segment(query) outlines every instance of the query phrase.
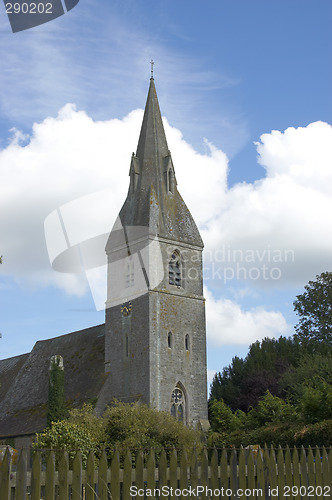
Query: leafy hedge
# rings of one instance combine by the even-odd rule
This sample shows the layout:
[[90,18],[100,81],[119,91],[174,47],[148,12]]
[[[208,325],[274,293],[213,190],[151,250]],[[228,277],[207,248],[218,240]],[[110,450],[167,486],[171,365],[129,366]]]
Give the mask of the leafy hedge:
[[288,446],[293,447],[323,446],[327,447],[332,445],[332,420],[326,420],[318,423],[306,425],[292,424],[270,424],[250,431],[242,429],[239,429],[228,433],[224,432],[210,432],[208,439],[208,445],[218,447],[240,446],[257,445],[263,446],[267,443],[268,447],[272,445],[276,447],[280,445],[284,447]]

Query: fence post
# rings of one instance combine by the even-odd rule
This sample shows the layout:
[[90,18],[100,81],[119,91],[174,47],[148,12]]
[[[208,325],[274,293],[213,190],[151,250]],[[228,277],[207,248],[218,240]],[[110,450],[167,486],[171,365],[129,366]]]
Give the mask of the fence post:
[[177,454],[175,449],[173,448],[170,459],[170,481],[171,493],[170,498],[176,498],[174,492],[176,488],[177,490]]
[[72,500],[81,500],[82,496],[82,459],[81,452],[77,450],[73,463],[73,469],[72,490]]
[[316,486],[318,486],[323,487],[322,472],[322,458],[320,450],[317,445],[316,447],[315,452],[315,468]]
[[270,498],[270,494],[271,486],[270,487],[271,481],[271,476],[270,478],[271,469],[270,454],[269,449],[267,445],[267,443],[265,443],[263,453],[264,468],[265,482],[265,486],[267,498]]
[[284,467],[284,460],[283,451],[280,445],[279,446],[277,456],[278,477],[278,485],[280,494],[283,495],[284,491],[285,482]]
[[106,451],[104,449],[103,451],[99,462],[98,479],[98,492],[99,500],[107,500],[108,494],[108,486],[107,473],[108,467]]
[[111,492],[111,496],[112,500],[120,500],[120,481],[119,476],[120,464],[119,453],[117,449],[116,449],[113,456],[111,464],[111,486],[110,484]]
[[190,469],[191,485],[194,490],[197,488],[198,484],[198,462],[197,451],[195,447],[192,453],[190,464]]
[[229,487],[228,470],[228,463],[227,452],[224,446],[223,448],[220,461],[220,483],[221,487],[223,487],[227,489]]
[[40,500],[41,496],[41,490],[40,492],[41,486],[41,452],[38,450],[35,454],[33,461],[31,475],[31,500]]
[[306,490],[307,489],[309,485],[308,482],[307,463],[307,459],[305,450],[303,446],[302,446],[300,462],[301,468],[301,474],[300,478],[301,482],[301,486],[304,486]]
[[209,473],[208,462],[208,457],[207,450],[208,449],[204,448],[201,455],[201,486],[203,486],[204,490],[201,496],[202,500],[207,499],[208,495],[206,494],[209,484],[209,477],[208,471]]
[[257,488],[262,490],[262,494],[261,497],[265,499],[265,483],[264,464],[262,455],[263,453],[260,447],[258,449],[257,460],[257,464],[256,468],[257,472]]
[[130,492],[130,488],[132,484],[132,459],[130,453],[128,449],[124,462],[123,480],[123,484],[122,495],[123,500],[129,500],[131,499]]
[[308,483],[309,485],[314,487],[316,486],[315,475],[315,466],[314,459],[311,447],[309,446],[307,459],[308,467]]
[[[159,465],[159,487],[162,488],[163,486],[167,486],[167,461],[165,449],[163,448],[160,456]],[[167,497],[168,499],[168,495],[161,495],[161,497]]]
[[150,452],[148,457],[147,466],[147,487],[148,489],[153,491],[155,487],[155,457],[154,450],[150,448]]
[[292,454],[293,470],[293,485],[298,487],[298,493],[297,495],[293,495],[294,500],[300,500],[301,498],[300,494],[299,494],[301,482],[300,484],[300,467],[298,453],[298,452],[295,446]]
[[92,450],[90,450],[87,460],[86,479],[86,500],[94,500],[95,498],[95,483],[94,479],[95,465],[95,458],[94,454]]
[[[188,489],[188,460],[186,451],[183,449],[181,454],[180,463],[180,487],[182,493],[183,491]],[[180,496],[182,500],[186,500],[186,496],[189,496],[185,494]]]
[[236,495],[236,492],[238,488],[238,482],[237,457],[237,453],[235,448],[232,449],[230,460],[230,488],[232,492],[232,495]]
[[327,453],[327,451],[325,447],[323,447],[322,454],[322,469],[323,483],[323,487],[331,485],[329,483],[330,476],[329,465],[329,459]]
[[4,500],[9,500],[10,498],[10,490],[11,462],[11,456],[8,448],[7,448],[3,459],[0,463],[0,498]]
[[[293,483],[292,463],[290,450],[288,445],[287,445],[285,453],[285,485],[292,487]],[[293,500],[293,495],[289,496],[290,500]]]
[[275,452],[273,445],[271,445],[270,450],[269,466],[269,470],[270,488],[275,490],[276,489],[278,485],[277,470],[277,464]]
[[19,456],[17,468],[16,479],[16,489],[15,494],[16,500],[26,500],[27,478],[27,449],[22,448]]
[[245,462],[245,458],[243,446],[241,444],[241,449],[240,449],[238,462],[239,486],[243,491],[245,491],[247,487],[246,473]]
[[248,476],[247,480],[248,488],[251,492],[251,494],[250,498],[253,500],[257,499],[256,498],[255,491],[256,487],[255,468],[254,458],[254,454],[253,450],[249,448],[248,450],[247,465],[247,472]]
[[142,450],[139,450],[136,455],[136,461],[135,463],[136,467],[135,476],[135,482],[137,489],[144,489],[144,461],[143,454]]
[[58,475],[59,481],[59,497],[63,500],[68,500],[69,496],[69,489],[68,472],[69,468],[68,459],[68,454],[66,451],[62,451],[62,456],[59,463]]
[[54,500],[55,496],[55,456],[54,451],[51,450],[48,457],[47,461],[46,470],[46,481],[45,496],[46,500]]
[[218,466],[218,454],[216,448],[214,448],[212,452],[212,455],[210,465],[211,476],[210,485],[213,491],[213,494],[212,499],[214,500],[218,500],[220,495],[216,495],[215,496],[214,491],[219,489],[220,487],[219,483]]

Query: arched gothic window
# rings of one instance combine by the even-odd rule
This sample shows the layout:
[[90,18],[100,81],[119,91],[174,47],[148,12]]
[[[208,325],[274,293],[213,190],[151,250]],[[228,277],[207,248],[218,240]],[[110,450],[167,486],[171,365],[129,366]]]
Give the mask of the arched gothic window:
[[173,339],[172,332],[169,332],[168,334],[168,338],[167,340],[168,344],[168,348],[170,348],[170,350],[173,346]]
[[169,284],[174,285],[180,287],[182,283],[182,269],[181,258],[180,254],[176,249],[173,253],[169,262]]
[[185,411],[186,411],[185,404],[185,398],[183,390],[178,386],[176,386],[172,392],[171,399],[171,403],[170,412],[173,417],[180,421],[184,423],[186,423]]
[[190,339],[189,334],[186,334],[185,339],[185,347],[186,351],[189,351],[190,349]]

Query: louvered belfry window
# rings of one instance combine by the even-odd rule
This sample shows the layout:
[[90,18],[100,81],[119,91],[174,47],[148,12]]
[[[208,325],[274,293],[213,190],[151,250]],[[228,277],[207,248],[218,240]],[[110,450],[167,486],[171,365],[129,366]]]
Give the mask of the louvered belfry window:
[[173,253],[169,262],[169,284],[174,285],[179,287],[181,286],[182,278],[182,274],[181,257],[178,251],[176,249]]

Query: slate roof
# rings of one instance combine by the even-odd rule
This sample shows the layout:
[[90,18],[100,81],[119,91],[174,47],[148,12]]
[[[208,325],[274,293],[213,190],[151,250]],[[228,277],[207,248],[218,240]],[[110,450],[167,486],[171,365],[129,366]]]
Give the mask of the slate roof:
[[45,428],[47,407],[48,389],[48,373],[51,355],[60,355],[64,358],[65,380],[65,397],[71,407],[79,406],[84,402],[97,398],[105,381],[104,367],[105,325],[101,324],[97,326],[50,339],[37,342],[30,353],[0,361],[0,437],[19,436],[33,434],[41,431]]

